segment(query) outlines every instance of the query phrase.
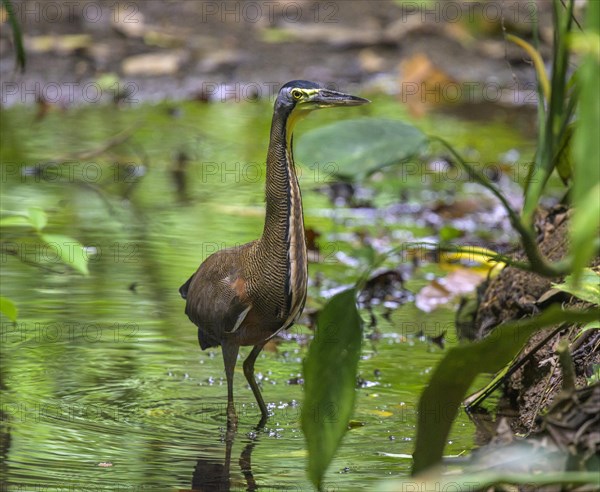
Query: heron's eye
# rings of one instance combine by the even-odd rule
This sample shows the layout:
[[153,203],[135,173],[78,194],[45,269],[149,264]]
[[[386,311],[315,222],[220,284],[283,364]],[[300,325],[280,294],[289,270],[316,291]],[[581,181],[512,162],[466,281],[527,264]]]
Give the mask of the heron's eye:
[[297,100],[299,100],[301,99],[303,95],[301,91],[297,89],[293,89],[291,93],[293,98]]

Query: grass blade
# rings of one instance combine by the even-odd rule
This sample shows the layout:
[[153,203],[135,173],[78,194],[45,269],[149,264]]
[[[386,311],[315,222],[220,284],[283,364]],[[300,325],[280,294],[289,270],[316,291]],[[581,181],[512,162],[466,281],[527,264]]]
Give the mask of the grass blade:
[[10,0],[1,0],[7,13],[8,19],[12,29],[13,37],[13,42],[16,52],[16,64],[15,69],[20,69],[22,73],[25,71],[26,63],[26,56],[23,44],[23,38],[20,26],[14,12],[12,4]]

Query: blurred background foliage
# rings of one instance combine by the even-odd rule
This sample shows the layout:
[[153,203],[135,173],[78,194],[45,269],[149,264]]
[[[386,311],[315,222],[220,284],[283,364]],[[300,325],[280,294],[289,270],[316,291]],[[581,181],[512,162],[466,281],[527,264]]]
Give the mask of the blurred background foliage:
[[[459,406],[469,390],[485,386],[491,377],[480,375],[507,365],[532,331],[572,319],[595,331],[597,314],[556,309],[502,329],[519,335],[466,344],[457,342],[454,311],[504,267],[512,264],[556,280],[557,289],[596,305],[599,204],[598,18],[597,3],[551,2],[284,2],[271,11],[259,2],[260,13],[241,2],[145,2],[88,2],[57,17],[40,3],[3,1],[1,42],[2,280],[2,481],[8,486],[99,484],[103,486],[207,487],[263,486],[309,488],[372,489],[387,474],[405,477],[440,463],[443,452],[454,456],[473,449],[475,427]],[[193,327],[186,321],[176,289],[201,260],[218,249],[254,239],[262,228],[264,163],[272,100],[278,87],[292,78],[312,78],[373,99],[369,107],[311,117],[298,129],[297,154],[311,258],[309,301],[301,324],[273,343],[256,365],[263,391],[274,415],[262,434],[250,430],[258,415],[249,392],[240,396],[242,428],[234,446],[242,469],[231,466],[232,443],[223,443],[224,386],[219,351],[199,352]],[[536,241],[536,208],[571,204],[569,254],[558,260],[546,258]],[[523,481],[510,468],[486,477],[450,459],[466,481],[488,484]],[[566,473],[543,478],[552,483],[586,483],[590,475]],[[331,418],[314,418],[318,406],[335,410]],[[337,392],[322,390],[324,380],[336,381]],[[327,344],[329,328],[345,335]],[[515,260],[512,250],[520,243],[526,255]]]

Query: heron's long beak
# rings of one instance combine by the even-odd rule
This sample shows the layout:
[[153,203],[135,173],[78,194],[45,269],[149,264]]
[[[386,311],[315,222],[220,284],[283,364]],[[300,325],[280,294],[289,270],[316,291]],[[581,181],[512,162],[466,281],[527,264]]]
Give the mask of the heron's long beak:
[[371,102],[367,99],[336,91],[321,88],[310,102],[319,108],[335,107],[340,106],[357,106]]

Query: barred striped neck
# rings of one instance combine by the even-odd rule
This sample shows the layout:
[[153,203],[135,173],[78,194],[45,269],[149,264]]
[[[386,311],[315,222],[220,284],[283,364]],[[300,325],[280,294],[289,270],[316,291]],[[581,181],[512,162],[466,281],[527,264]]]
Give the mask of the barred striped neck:
[[261,243],[265,248],[266,256],[273,265],[279,265],[285,268],[285,285],[287,300],[287,315],[295,317],[300,314],[306,296],[307,268],[306,248],[303,219],[302,200],[293,158],[291,133],[296,119],[293,114],[276,111],[273,117],[267,161],[266,184],[266,218]]

